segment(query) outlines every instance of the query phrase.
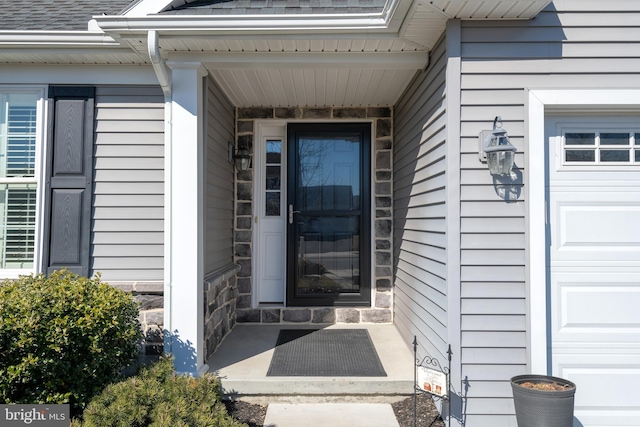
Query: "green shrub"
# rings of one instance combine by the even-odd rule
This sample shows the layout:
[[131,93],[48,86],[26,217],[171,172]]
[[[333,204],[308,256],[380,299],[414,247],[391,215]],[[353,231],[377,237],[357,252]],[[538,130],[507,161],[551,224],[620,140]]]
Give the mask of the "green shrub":
[[221,392],[218,378],[210,374],[196,378],[188,376],[178,375],[174,372],[171,358],[163,357],[151,367],[142,367],[139,374],[124,381],[109,385],[100,395],[93,399],[83,413],[83,421],[74,420],[73,427],[141,427],[145,426],[164,427],[186,426],[193,427],[237,427],[244,426],[229,416],[220,400]]
[[121,370],[135,360],[138,350],[137,345],[141,337],[137,306],[131,295],[100,282],[99,276],[91,279],[75,275],[67,270],[61,270],[49,275],[23,276],[16,280],[0,282],[0,403],[70,403],[75,413],[83,407],[110,382],[116,381]]

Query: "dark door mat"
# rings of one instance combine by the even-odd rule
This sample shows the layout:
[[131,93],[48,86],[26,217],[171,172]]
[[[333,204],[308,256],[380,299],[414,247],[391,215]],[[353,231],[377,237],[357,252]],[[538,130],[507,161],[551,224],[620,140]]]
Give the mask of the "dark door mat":
[[361,329],[324,329],[320,330],[298,329],[280,331],[272,360],[266,376],[344,376],[367,377],[385,377],[386,373],[381,363],[367,330]]

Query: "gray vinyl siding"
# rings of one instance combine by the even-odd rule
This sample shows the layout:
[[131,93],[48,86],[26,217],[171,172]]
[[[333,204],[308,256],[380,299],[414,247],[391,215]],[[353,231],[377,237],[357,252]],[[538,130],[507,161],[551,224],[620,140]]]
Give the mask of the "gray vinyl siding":
[[395,108],[394,129],[394,246],[395,262],[394,315],[395,323],[407,343],[417,336],[420,356],[437,357],[442,363],[446,363],[447,337],[447,216],[446,125],[447,121],[446,102],[446,45],[443,39],[433,50],[430,64],[427,70],[418,74]]
[[164,96],[158,87],[109,86],[96,88],[96,113],[94,155],[94,186],[91,258],[93,273],[100,272],[104,281],[163,281],[164,179]]
[[[509,377],[529,371],[526,250],[528,238],[526,234],[526,190],[523,186],[527,172],[524,168],[526,151],[526,89],[617,88],[638,87],[640,64],[640,1],[617,1],[568,0],[551,4],[533,20],[497,22],[463,21],[461,31],[461,287],[461,377],[469,380],[466,405],[467,425],[516,426]],[[518,177],[512,188],[518,198],[507,203],[497,193],[501,185],[493,181],[486,167],[477,160],[477,140],[479,131],[491,128],[493,117],[501,115],[512,142],[518,149],[516,160]]]
[[206,80],[206,98],[207,111],[205,123],[206,135],[206,178],[205,247],[205,275],[220,269],[233,262],[233,235],[234,171],[233,166],[228,160],[228,143],[234,142],[234,108],[213,80],[209,76]]

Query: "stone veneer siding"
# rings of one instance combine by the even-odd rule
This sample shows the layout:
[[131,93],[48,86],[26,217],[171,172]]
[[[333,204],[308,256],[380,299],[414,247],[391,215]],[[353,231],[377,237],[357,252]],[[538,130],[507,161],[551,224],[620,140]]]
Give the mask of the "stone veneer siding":
[[204,289],[204,310],[205,316],[204,321],[205,361],[211,356],[227,334],[235,327],[236,319],[237,281],[236,273],[239,268],[235,265],[231,265],[216,272],[205,278]]
[[253,154],[254,144],[255,120],[275,119],[282,120],[319,120],[350,121],[368,119],[373,122],[372,142],[374,146],[372,162],[374,166],[372,188],[375,197],[373,225],[375,231],[373,249],[374,274],[372,279],[374,286],[371,307],[291,307],[251,307],[252,295],[252,267],[253,187],[254,183],[253,169],[236,172],[236,211],[234,241],[235,259],[240,269],[238,273],[238,292],[236,322],[241,323],[261,323],[265,324],[290,323],[332,324],[337,323],[388,323],[392,322],[392,185],[392,107],[314,107],[272,108],[266,107],[238,108],[236,112],[237,149],[248,149]]
[[140,356],[144,357],[148,356],[155,357],[161,355],[163,351],[164,308],[164,284],[161,282],[107,282],[112,286],[132,294],[134,299],[139,305],[139,320],[143,334],[143,339],[141,343]]

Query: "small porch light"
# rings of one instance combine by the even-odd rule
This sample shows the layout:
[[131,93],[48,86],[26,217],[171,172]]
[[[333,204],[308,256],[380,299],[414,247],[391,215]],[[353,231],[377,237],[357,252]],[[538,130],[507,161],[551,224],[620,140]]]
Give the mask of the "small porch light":
[[235,166],[238,171],[246,171],[249,169],[251,162],[251,155],[248,150],[244,149],[238,149],[235,154],[233,158]]
[[506,131],[502,127],[502,119],[498,115],[494,120],[492,131],[481,131],[479,138],[479,158],[481,162],[486,162],[492,175],[504,175],[509,174],[513,167],[515,154],[517,150],[510,142]]

